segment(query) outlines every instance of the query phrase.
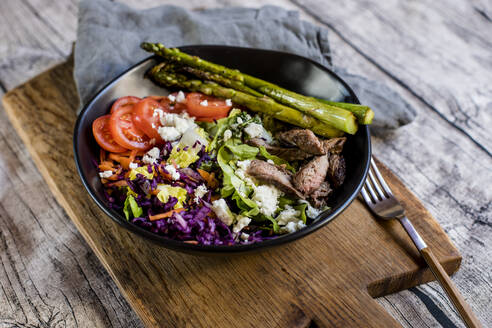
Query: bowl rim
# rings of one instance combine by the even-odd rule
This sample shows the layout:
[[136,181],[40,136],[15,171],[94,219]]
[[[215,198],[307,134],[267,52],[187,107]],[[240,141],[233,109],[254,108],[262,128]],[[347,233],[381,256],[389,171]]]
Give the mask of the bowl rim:
[[[134,233],[161,246],[182,252],[197,253],[241,253],[256,250],[269,248],[294,241],[314,232],[332,221],[348,207],[359,193],[364,183],[368,173],[372,151],[369,126],[365,125],[358,126],[360,130],[367,135],[367,156],[365,160],[364,170],[362,178],[347,199],[334,210],[330,212],[324,217],[319,218],[304,228],[293,233],[286,234],[260,242],[248,244],[222,245],[211,245],[193,244],[168,238],[149,231],[128,221],[119,213],[107,207],[104,202],[100,200],[88,182],[80,164],[81,160],[77,145],[82,121],[92,103],[113,84],[119,81],[129,72],[143,64],[158,57],[154,55],[146,58],[133,65],[107,83],[95,93],[79,113],[77,117],[74,129],[73,142],[74,159],[79,176],[86,190],[93,200],[104,213],[121,226]],[[281,51],[266,49],[220,45],[185,45],[177,48],[183,51],[187,49],[213,48],[238,49],[244,51],[255,51],[293,57],[307,61],[324,71],[344,86],[356,103],[360,103],[355,93],[345,81],[329,68],[309,58],[295,54]]]

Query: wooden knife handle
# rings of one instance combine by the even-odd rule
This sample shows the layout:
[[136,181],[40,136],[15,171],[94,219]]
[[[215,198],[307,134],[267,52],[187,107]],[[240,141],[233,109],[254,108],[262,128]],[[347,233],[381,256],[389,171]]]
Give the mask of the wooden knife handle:
[[443,288],[459,313],[466,325],[471,328],[478,328],[482,327],[478,319],[472,311],[470,307],[465,300],[457,288],[448,275],[435,256],[429,248],[430,247],[426,247],[422,249],[421,248],[420,252],[436,278],[440,283]]

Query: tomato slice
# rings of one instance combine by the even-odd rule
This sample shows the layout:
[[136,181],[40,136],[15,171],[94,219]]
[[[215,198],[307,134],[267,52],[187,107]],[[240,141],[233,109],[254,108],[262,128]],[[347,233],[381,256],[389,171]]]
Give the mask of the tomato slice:
[[133,122],[133,106],[119,106],[111,115],[109,122],[109,128],[114,139],[119,145],[128,149],[145,150],[152,146],[150,139],[143,131],[137,128]]
[[[168,96],[150,96],[146,98],[151,98],[161,104],[162,108],[165,112],[174,113],[178,113],[176,114],[182,113],[182,112],[187,110],[186,101],[186,97],[187,93],[184,93],[185,98],[185,102],[176,102],[176,100],[172,101],[170,100]],[[174,92],[169,95],[177,99],[178,92]]]
[[192,92],[187,95],[186,100],[187,105],[188,109],[188,113],[193,116],[197,117],[206,118],[204,117],[213,118],[219,118],[227,116],[232,106],[227,105],[226,101],[222,99],[202,94],[203,93]]
[[159,115],[154,115],[154,110],[159,109],[167,112],[168,110],[162,106],[156,101],[156,97],[149,97],[144,99],[139,102],[134,106],[133,115],[133,122],[136,127],[145,133],[148,137],[156,140],[156,142],[161,142],[163,141],[158,132],[158,128],[162,125],[161,124]]
[[98,118],[93,122],[92,127],[94,137],[99,146],[104,149],[110,152],[120,153],[128,150],[120,145],[113,139],[111,132],[109,128],[109,120],[112,115],[105,115]]
[[121,107],[132,107],[142,99],[137,97],[131,96],[125,96],[127,97],[122,97],[116,100],[113,104],[111,108],[110,113],[112,113],[117,109]]

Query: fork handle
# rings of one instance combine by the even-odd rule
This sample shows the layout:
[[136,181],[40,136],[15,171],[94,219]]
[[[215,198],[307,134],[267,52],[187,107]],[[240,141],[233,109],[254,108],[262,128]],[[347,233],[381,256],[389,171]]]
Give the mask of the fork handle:
[[447,273],[437,259],[429,247],[427,247],[420,250],[420,252],[436,278],[439,282],[456,308],[466,325],[471,328],[482,327],[478,319],[473,312]]
[[449,276],[433,253],[420,236],[411,223],[405,216],[400,221],[425,260],[435,277],[439,282],[445,291],[468,328],[478,328],[482,327],[481,324]]

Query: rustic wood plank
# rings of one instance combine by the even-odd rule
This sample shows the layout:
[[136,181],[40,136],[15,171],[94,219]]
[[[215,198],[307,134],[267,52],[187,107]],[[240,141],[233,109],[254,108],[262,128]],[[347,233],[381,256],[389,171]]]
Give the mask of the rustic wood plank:
[[380,2],[354,1],[348,3],[344,1],[331,1],[329,6],[318,0],[290,0],[311,15],[327,26],[360,54],[385,73],[423,103],[427,108],[436,113],[453,127],[469,138],[489,156],[492,157],[492,137],[487,128],[492,122],[490,111],[492,90],[489,86],[491,75],[486,72],[492,68],[491,43],[492,26],[489,20],[467,0],[455,1],[451,4],[433,1],[403,2],[396,0]]
[[[489,256],[491,241],[490,216],[490,193],[481,186],[485,177],[490,177],[490,163],[478,149],[431,111],[426,105],[402,87],[379,67],[349,46],[340,36],[332,33],[331,38],[334,62],[337,66],[346,68],[353,72],[381,81],[400,91],[403,96],[419,110],[419,120],[413,124],[400,130],[394,135],[384,139],[373,139],[377,155],[411,188],[443,226],[464,256],[464,264],[454,279],[485,324],[492,325],[492,314],[488,311],[490,295],[483,291],[492,288],[489,269],[492,264]],[[34,30],[28,28],[37,18],[23,6],[18,6],[16,1],[8,0],[0,2],[0,36],[0,84],[4,90],[9,89],[57,62],[61,59],[60,55],[45,42],[32,41],[32,33],[38,33],[37,38],[52,37],[47,28],[36,22]],[[445,327],[447,322],[444,318],[451,317],[451,322],[459,325],[459,320],[436,285],[431,284],[380,299],[384,306],[404,327],[421,326],[424,321],[429,326],[439,326],[440,321]],[[47,20],[58,22],[55,26],[62,35],[68,31],[73,35],[64,46],[67,52],[74,37],[76,22],[75,13],[76,1],[70,1],[71,11],[53,10],[65,5],[43,0],[30,0],[31,5]],[[199,1],[191,0],[179,4],[190,8],[235,5],[257,6],[262,4],[258,1]],[[484,1],[472,1],[473,10],[484,19],[490,21],[491,5]],[[277,0],[268,2],[292,9],[300,9],[303,18],[322,24],[294,4],[283,0]],[[47,202],[40,211],[39,220],[50,220],[43,214],[52,211],[63,213],[55,202]],[[46,297],[54,304],[61,304],[65,302],[63,295],[46,292]],[[156,5],[154,1],[129,1],[133,5],[145,8]],[[22,145],[9,136],[10,147],[26,153]],[[395,25],[408,27],[415,23],[405,17]],[[11,153],[0,153],[0,162],[10,160]],[[28,268],[33,276],[39,275],[43,268]],[[340,5],[327,3],[327,10],[338,10]],[[69,222],[56,228],[61,231],[74,226]],[[91,319],[80,312],[80,322],[86,322]],[[22,30],[21,34],[14,34],[9,31],[14,27]],[[101,273],[92,279],[107,279],[107,275]],[[463,16],[460,22],[473,21],[465,18],[474,16]],[[435,318],[430,313],[435,311],[441,311]],[[456,6],[456,1],[446,3],[451,7]],[[68,298],[72,303],[72,296],[77,302],[77,297],[69,294]],[[433,139],[427,141],[427,135],[435,135]],[[15,298],[6,298],[14,305]],[[31,205],[31,199],[25,199],[26,204]],[[414,52],[407,52],[407,56],[414,56]],[[19,206],[18,212],[27,213]],[[18,230],[22,231],[23,224],[19,224]],[[50,271],[53,266],[47,266],[46,271]],[[427,67],[423,58],[422,66]],[[430,302],[424,303],[425,296]],[[469,194],[478,195],[474,199]],[[426,128],[419,128],[422,123]],[[434,55],[431,48],[429,54]],[[51,275],[47,272],[43,276]]]
[[[135,310],[148,326],[164,327],[184,326],[187,321],[194,326],[290,326],[293,320],[299,320],[286,315],[292,307],[299,308],[303,315],[322,326],[336,325],[395,326],[395,322],[372,298],[410,287],[433,278],[425,265],[403,229],[396,221],[384,222],[374,220],[362,202],[357,200],[338,218],[323,229],[297,242],[258,254],[213,258],[187,256],[163,249],[131,234],[106,217],[82,190],[82,185],[76,173],[71,143],[77,99],[73,82],[71,62],[56,67],[8,93],[3,99],[11,121],[27,146],[46,181],[79,230],[99,257]],[[396,194],[407,206],[408,214],[448,271],[455,272],[461,260],[448,238],[422,205],[388,170],[383,168],[383,172]],[[320,259],[326,259],[328,263],[320,265]],[[269,295],[276,295],[275,299],[269,299]]]
[[0,111],[0,189],[0,290],[0,327],[25,326],[31,325],[46,327],[139,327],[139,321],[82,237],[59,206],[36,168],[21,141],[13,129],[2,107]]

